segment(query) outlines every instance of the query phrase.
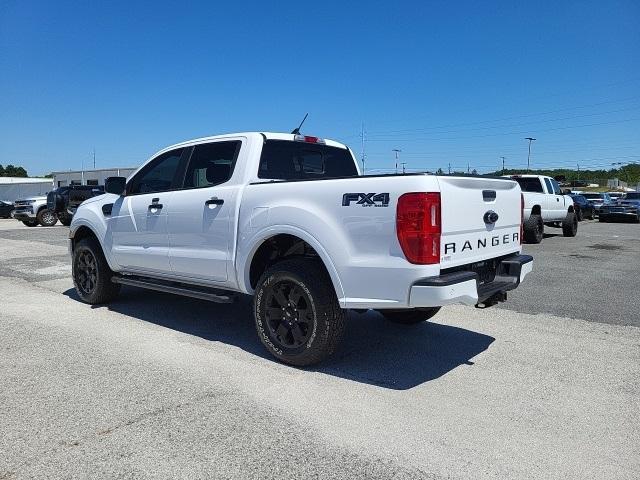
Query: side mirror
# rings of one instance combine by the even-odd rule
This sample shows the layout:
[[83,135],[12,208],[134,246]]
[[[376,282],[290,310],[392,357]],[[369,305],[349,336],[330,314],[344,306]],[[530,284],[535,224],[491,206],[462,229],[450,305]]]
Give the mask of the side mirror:
[[126,177],[108,177],[105,181],[105,192],[119,195],[123,195],[125,191],[126,183]]

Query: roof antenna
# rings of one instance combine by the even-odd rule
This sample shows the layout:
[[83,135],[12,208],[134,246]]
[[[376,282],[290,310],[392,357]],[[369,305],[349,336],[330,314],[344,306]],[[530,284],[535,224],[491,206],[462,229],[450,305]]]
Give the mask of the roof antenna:
[[294,129],[291,133],[295,135],[299,135],[300,133],[300,129],[307,118],[308,117],[308,113],[306,113],[302,121],[298,127]]

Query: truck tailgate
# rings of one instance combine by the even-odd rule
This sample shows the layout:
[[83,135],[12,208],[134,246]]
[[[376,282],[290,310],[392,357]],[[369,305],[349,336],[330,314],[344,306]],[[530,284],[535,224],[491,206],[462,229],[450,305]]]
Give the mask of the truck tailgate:
[[441,212],[442,232],[440,250],[442,269],[472,263],[513,253],[520,250],[521,196],[521,191],[517,183],[509,180],[475,177],[438,177],[441,196]]

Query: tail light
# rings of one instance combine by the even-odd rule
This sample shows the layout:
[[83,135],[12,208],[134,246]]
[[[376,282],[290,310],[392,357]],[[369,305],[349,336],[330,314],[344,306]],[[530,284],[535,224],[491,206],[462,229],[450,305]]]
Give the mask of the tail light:
[[521,246],[523,244],[524,226],[524,197],[522,193],[521,194],[521,206],[520,211],[521,215],[520,232],[519,238]]
[[408,261],[414,264],[437,264],[440,260],[441,214],[441,202],[440,193],[432,193],[418,192],[416,193],[406,193],[399,197],[397,206],[396,229],[398,239],[404,254]]
[[318,137],[312,136],[307,136],[298,134],[294,136],[294,140],[297,141],[308,143],[320,144],[324,144],[326,143],[324,139]]

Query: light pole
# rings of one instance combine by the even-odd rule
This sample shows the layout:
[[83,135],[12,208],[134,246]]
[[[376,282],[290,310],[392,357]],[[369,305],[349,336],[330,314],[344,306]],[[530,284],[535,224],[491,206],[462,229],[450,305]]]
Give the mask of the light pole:
[[531,145],[532,141],[535,141],[536,139],[537,138],[528,137],[524,138],[529,141],[528,150],[528,155],[527,170],[527,174],[530,170],[530,163]]
[[505,157],[503,156],[501,157],[502,161],[502,174],[504,177],[505,171]]
[[391,151],[395,152],[395,172],[397,175],[398,171],[398,167],[399,153],[402,151],[399,149],[394,149]]

